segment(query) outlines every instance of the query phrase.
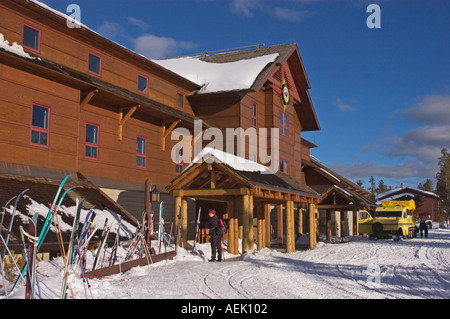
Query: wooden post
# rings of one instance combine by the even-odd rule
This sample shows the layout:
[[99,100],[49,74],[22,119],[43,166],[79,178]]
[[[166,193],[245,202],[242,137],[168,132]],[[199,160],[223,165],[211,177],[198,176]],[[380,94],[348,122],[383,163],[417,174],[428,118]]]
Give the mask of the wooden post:
[[264,207],[262,203],[260,203],[256,205],[257,217],[257,248],[260,249],[266,247],[265,234],[265,228],[264,211]]
[[295,227],[294,222],[294,218],[293,201],[289,200],[286,203],[286,253],[290,253],[295,252],[295,237],[294,233]]
[[264,203],[264,209],[265,229],[265,247],[270,247],[271,243],[271,230],[270,217],[271,207],[270,203],[266,203],[265,205]]
[[330,242],[332,241],[332,237],[331,220],[331,212],[330,210],[326,210],[326,238],[328,242]]
[[315,240],[316,235],[315,222],[315,206],[314,204],[310,204],[309,207],[309,247],[310,249],[315,247],[315,243],[316,239]]
[[343,211],[340,211],[340,228],[341,234],[340,234],[341,236],[339,237],[344,237],[345,235],[345,211],[341,210]]
[[187,227],[188,223],[187,212],[187,202],[184,198],[182,201],[182,240],[183,246],[186,250],[187,248]]
[[250,196],[248,195],[242,195],[242,254],[246,253],[249,248],[249,230],[250,200]]
[[356,236],[358,235],[358,212],[355,208],[353,211],[353,234],[351,235]]
[[278,204],[277,207],[277,243],[280,245],[284,244],[283,243],[283,236],[284,238],[283,229],[283,204]]
[[237,219],[235,215],[235,205],[234,201],[228,201],[227,204],[227,210],[229,221],[229,229],[227,233],[228,237],[228,252],[232,254],[238,254],[238,241],[236,242],[238,235],[237,237],[238,232],[237,225]]
[[297,205],[298,217],[298,228],[297,232],[299,235],[303,235],[303,204],[299,204]]
[[254,223],[254,209],[253,196],[251,195],[249,195],[249,209],[248,207],[249,223],[248,228],[249,228],[248,247],[248,249],[253,250],[254,248]]

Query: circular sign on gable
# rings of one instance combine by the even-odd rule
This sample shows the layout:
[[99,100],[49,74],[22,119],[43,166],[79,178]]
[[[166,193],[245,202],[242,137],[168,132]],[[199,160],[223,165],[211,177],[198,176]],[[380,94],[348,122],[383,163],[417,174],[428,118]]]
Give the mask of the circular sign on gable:
[[288,105],[290,101],[290,94],[289,90],[288,85],[284,83],[281,88],[282,90],[282,101],[284,105]]

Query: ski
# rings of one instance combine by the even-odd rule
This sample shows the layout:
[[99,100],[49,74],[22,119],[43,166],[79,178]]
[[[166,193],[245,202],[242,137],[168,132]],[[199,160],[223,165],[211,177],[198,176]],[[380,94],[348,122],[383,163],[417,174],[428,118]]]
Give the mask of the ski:
[[68,287],[68,276],[70,271],[72,271],[71,267],[73,266],[73,253],[75,241],[77,234],[79,226],[79,220],[84,200],[79,201],[77,198],[77,204],[76,215],[75,213],[73,224],[71,236],[69,242],[67,257],[64,271],[63,280],[63,284],[61,294],[61,299],[66,299],[68,292],[67,293]]
[[111,228],[107,226],[108,219],[106,218],[100,240],[100,243],[98,248],[96,254],[93,265],[92,270],[95,270],[100,260],[101,253],[102,253],[108,237],[109,235],[110,229]]
[[109,262],[109,266],[113,266],[115,263],[117,256],[117,250],[119,245],[120,237],[120,229],[122,221],[122,217],[121,215],[117,226],[116,234],[112,250],[111,256]]
[[3,226],[3,222],[5,214],[5,211],[11,201],[15,199],[18,196],[13,196],[15,197],[10,198],[6,204],[4,206],[1,214],[2,216],[0,222],[0,234]]
[[[37,250],[38,252],[48,232],[53,221],[52,214],[56,207],[56,203],[62,190],[65,183],[70,177],[72,175],[67,175],[60,184],[56,194],[48,212],[44,224],[43,229],[42,229],[37,241]],[[17,287],[18,284],[27,272],[26,268],[25,266],[22,270],[22,271],[16,280],[11,291],[14,291]],[[61,198],[59,203],[61,203],[64,198],[67,194],[69,190],[67,190],[63,195]]]
[[196,229],[194,241],[192,252],[193,253],[194,253],[197,240],[199,228],[200,220],[201,211],[201,207],[200,206],[198,213]]
[[159,220],[159,224],[158,243],[158,248],[160,254],[161,252],[161,246],[163,238],[164,228],[164,221],[163,217],[164,203],[162,200],[160,204]]
[[27,234],[21,226],[21,235],[26,236],[29,242],[29,249],[27,268],[28,269],[27,274],[26,284],[25,299],[35,299],[36,279],[36,256],[37,236],[36,238],[37,230],[36,226],[38,218],[37,212],[30,221],[29,224],[29,229]]
[[25,189],[18,195],[15,202],[13,211],[11,217],[10,223],[6,233],[6,237],[4,238],[5,242],[4,244],[5,246],[0,257],[0,260],[3,261],[5,256],[7,247],[9,242],[10,234],[12,230],[13,222],[14,224],[14,219],[18,205],[19,202],[21,198],[29,189]]

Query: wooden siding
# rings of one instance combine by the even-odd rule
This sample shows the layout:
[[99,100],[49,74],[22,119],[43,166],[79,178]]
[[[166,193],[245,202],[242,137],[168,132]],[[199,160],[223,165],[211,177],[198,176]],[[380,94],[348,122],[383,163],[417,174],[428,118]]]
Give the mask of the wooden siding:
[[[152,73],[153,66],[147,65],[132,58],[133,54],[130,50],[130,57],[118,53],[108,39],[103,43],[95,40],[84,32],[80,33],[79,29],[69,29],[65,24],[57,25],[57,21],[53,21],[33,13],[19,13],[0,4],[0,31],[10,43],[16,42],[22,44],[23,23],[30,24],[41,31],[41,41],[39,55],[44,58],[79,71],[94,74],[88,71],[88,57],[90,52],[101,58],[102,69],[99,77],[108,82],[133,92],[142,93],[137,90],[138,75],[142,75],[148,78],[148,91],[145,95],[149,98],[174,108],[181,109],[176,105],[177,93],[185,95],[193,90],[193,85],[180,86],[175,84],[169,72],[164,76],[157,76]],[[193,114],[193,110],[185,98],[184,112]],[[34,56],[37,52],[24,48]],[[148,60],[148,64],[153,63]]]
[[[0,160],[6,162],[50,168],[75,171],[77,166],[76,159],[77,149],[79,92],[66,86],[2,65],[0,73],[0,108],[2,115],[0,119],[0,143],[2,150]],[[50,109],[50,124],[49,143],[48,147],[35,146],[30,143],[32,108],[34,104],[44,105]]]

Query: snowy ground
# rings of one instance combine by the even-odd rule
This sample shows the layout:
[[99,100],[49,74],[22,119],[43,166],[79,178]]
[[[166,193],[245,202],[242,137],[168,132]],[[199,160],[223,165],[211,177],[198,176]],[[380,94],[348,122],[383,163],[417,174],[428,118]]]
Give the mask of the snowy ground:
[[[376,241],[360,237],[350,237],[348,242],[336,244],[319,243],[315,249],[298,251],[291,254],[282,253],[274,249],[255,250],[243,256],[237,256],[226,253],[224,262],[206,262],[211,257],[209,244],[197,244],[197,255],[180,248],[175,259],[132,269],[122,274],[113,275],[102,279],[89,279],[90,289],[86,290],[81,279],[75,278],[72,284],[76,298],[113,299],[282,299],[304,298],[325,299],[331,298],[344,299],[372,298],[403,299],[450,299],[450,229],[430,229],[429,238],[418,238],[396,242],[392,240],[380,240]],[[61,280],[62,260],[58,258],[49,262],[40,262],[38,266],[38,276],[42,299],[60,298]],[[24,287],[21,286],[7,299],[24,299]],[[1,290],[0,299],[6,298]]]

